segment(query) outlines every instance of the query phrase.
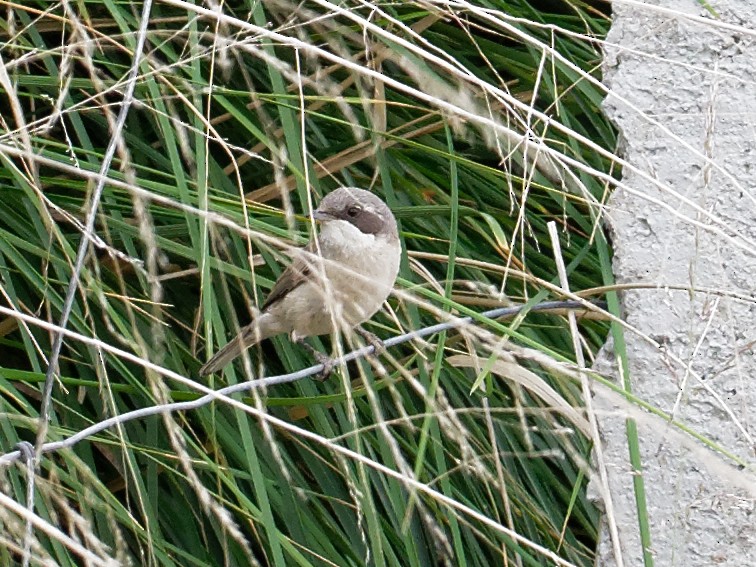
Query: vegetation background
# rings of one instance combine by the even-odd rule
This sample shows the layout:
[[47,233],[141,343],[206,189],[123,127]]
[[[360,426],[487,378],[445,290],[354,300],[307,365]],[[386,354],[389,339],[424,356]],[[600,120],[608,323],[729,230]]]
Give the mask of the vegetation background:
[[[283,337],[268,341],[208,383],[196,383],[198,367],[245,323],[287,261],[287,251],[309,238],[307,212],[322,195],[343,184],[370,188],[385,198],[400,219],[405,255],[396,294],[369,327],[383,339],[488,308],[574,296],[562,286],[591,299],[611,283],[610,250],[601,229],[602,204],[617,173],[614,130],[601,115],[600,41],[609,26],[605,3],[554,0],[378,2],[275,1],[31,2],[7,3],[0,27],[0,292],[0,451],[8,454],[20,441],[64,440],[108,419],[111,426],[58,450],[39,455],[33,473],[21,458],[0,468],[0,563],[123,565],[592,565],[600,514],[585,495],[595,431],[574,363],[587,364],[605,339],[609,324],[582,315],[572,331],[566,313],[526,313],[508,321],[476,316],[476,325],[420,339],[346,366],[324,383],[306,379],[187,407],[207,390],[308,367],[310,357]],[[345,336],[343,344],[314,341],[321,351],[350,350],[360,340]],[[51,352],[62,320],[67,333],[58,360]],[[51,362],[56,370],[49,397],[44,379]],[[129,411],[162,408],[128,421]]]

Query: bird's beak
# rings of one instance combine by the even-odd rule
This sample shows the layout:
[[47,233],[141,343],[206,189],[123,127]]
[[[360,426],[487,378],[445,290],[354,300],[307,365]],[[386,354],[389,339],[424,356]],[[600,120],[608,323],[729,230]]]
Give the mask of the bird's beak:
[[319,210],[321,209],[316,209],[312,214],[313,218],[317,221],[323,222],[333,220],[334,216],[329,213]]

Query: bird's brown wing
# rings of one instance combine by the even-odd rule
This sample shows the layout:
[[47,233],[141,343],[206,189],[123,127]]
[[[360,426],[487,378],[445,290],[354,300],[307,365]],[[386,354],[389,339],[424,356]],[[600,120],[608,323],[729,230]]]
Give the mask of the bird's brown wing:
[[291,291],[306,282],[311,272],[311,266],[307,259],[309,254],[315,253],[316,249],[314,241],[310,241],[304,249],[284,271],[279,277],[274,284],[262,307],[262,311],[264,311],[281,299]]

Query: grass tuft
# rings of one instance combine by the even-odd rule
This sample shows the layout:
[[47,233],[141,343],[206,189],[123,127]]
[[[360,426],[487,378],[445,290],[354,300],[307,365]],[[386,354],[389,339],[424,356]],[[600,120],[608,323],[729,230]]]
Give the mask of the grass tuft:
[[[0,27],[0,56],[7,76],[0,76],[0,289],[3,309],[0,321],[0,449],[5,453],[37,436],[50,350],[62,312],[67,285],[78,278],[67,329],[91,340],[66,335],[55,375],[47,441],[63,440],[104,419],[173,401],[198,399],[197,369],[251,317],[287,261],[292,248],[308,239],[307,207],[341,184],[368,188],[381,195],[397,214],[405,252],[396,293],[368,327],[383,338],[496,306],[558,298],[559,281],[546,225],[556,221],[571,291],[612,284],[607,244],[599,235],[606,186],[617,172],[615,130],[600,113],[599,43],[608,26],[607,15],[582,2],[493,1],[463,6],[441,2],[361,3],[262,1],[197,4],[173,0],[145,4],[116,2],[31,2],[7,4]],[[354,362],[326,383],[302,380],[192,409],[123,422],[63,450],[42,454],[32,476],[21,462],[0,468],[0,563],[172,565],[593,565],[599,514],[586,495],[592,449],[566,314],[532,313],[508,321],[477,318],[477,325],[405,344],[375,358]],[[201,386],[213,388],[308,367],[308,354],[283,336],[253,347],[247,357]],[[582,348],[590,361],[608,334],[606,321],[578,318]],[[115,127],[134,70],[133,97],[122,131]],[[342,345],[315,339],[320,351],[350,350],[357,339],[345,336]],[[111,167],[99,175],[110,143],[116,148]],[[73,267],[82,241],[87,251],[80,274]],[[23,514],[31,477],[34,504]],[[136,52],[142,26],[145,49]],[[92,194],[104,182],[99,204]],[[93,234],[83,228],[93,214]]]

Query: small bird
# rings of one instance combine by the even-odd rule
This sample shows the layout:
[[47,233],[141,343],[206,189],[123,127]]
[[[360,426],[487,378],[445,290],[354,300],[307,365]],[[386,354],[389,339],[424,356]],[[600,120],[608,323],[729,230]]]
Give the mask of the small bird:
[[288,333],[294,341],[306,346],[326,368],[326,375],[330,368],[326,357],[304,342],[304,338],[354,328],[365,336],[371,336],[359,326],[376,313],[391,292],[399,270],[401,249],[396,220],[388,206],[377,196],[363,189],[344,187],[325,195],[312,217],[321,224],[319,235],[297,254],[275,283],[261,310],[250,324],[241,329],[241,333],[218,351],[199,371],[200,376],[211,374],[223,368],[247,348],[275,335]]

